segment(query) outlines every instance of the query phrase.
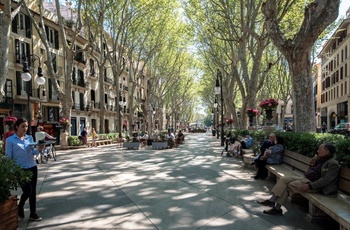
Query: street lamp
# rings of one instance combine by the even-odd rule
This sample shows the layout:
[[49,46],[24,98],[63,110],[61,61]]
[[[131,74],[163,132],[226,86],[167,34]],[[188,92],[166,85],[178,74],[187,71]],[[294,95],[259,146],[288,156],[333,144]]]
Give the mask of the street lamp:
[[212,109],[212,114],[211,112],[212,119],[212,123],[213,127],[212,132],[212,136],[215,136],[216,133],[214,132],[216,132],[215,127],[215,116],[214,109]]
[[[23,57],[23,67],[21,77],[24,82],[27,82],[27,86],[26,90],[27,96],[27,119],[29,123],[28,134],[31,135],[31,121],[30,102],[30,98],[32,90],[32,86],[31,82],[32,78],[28,64],[26,54],[24,54]],[[44,85],[46,81],[44,77],[43,78],[43,73],[41,65],[40,57],[34,54],[31,54],[30,57],[33,56],[34,56],[33,62],[36,60],[38,60],[39,64],[37,74],[38,75],[35,80],[36,82],[39,86]]]
[[121,134],[122,130],[122,117],[121,119],[122,111],[122,107],[123,109],[125,105],[126,106],[125,96],[124,99],[120,93],[119,100],[119,116],[118,114],[119,120],[119,134]]
[[[215,93],[216,95],[220,94],[221,104],[221,146],[224,146],[224,130],[223,123],[224,125],[223,110],[223,95],[222,75],[219,69],[217,71],[216,82],[215,89]],[[219,81],[220,79],[220,83]]]

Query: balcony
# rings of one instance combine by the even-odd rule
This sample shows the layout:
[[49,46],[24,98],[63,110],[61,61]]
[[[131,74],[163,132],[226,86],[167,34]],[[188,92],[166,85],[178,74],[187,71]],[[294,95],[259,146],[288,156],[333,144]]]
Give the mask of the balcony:
[[4,101],[0,102],[0,108],[3,109],[12,109],[13,107],[13,99],[11,98],[6,98]]

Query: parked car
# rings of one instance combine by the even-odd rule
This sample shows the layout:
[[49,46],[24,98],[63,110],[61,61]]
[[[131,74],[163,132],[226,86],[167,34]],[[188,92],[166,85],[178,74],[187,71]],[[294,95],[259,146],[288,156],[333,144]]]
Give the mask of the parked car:
[[337,125],[334,127],[335,128],[328,131],[328,132],[334,134],[341,134],[346,136],[350,136],[350,123],[341,123]]

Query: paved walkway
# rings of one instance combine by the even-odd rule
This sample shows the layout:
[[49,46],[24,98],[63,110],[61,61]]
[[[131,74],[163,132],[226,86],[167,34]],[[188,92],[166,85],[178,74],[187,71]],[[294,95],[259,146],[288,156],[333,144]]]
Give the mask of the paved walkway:
[[243,168],[243,164],[240,159],[223,157],[220,155],[222,148],[218,140],[208,133],[203,134],[187,134],[185,144],[175,149],[161,150],[153,150],[149,148],[145,148],[138,150],[124,150],[112,145],[86,149],[58,151],[58,162],[49,161],[46,165],[39,164],[39,175],[37,209],[38,214],[44,218],[39,222],[28,221],[29,209],[28,201],[25,207],[26,218],[19,221],[20,229],[327,229],[318,225],[308,223],[304,218],[306,213],[305,209],[299,205],[288,203],[284,209],[284,216],[269,216],[262,213],[265,208],[257,204],[254,200],[267,198],[274,182],[252,179],[254,171]]

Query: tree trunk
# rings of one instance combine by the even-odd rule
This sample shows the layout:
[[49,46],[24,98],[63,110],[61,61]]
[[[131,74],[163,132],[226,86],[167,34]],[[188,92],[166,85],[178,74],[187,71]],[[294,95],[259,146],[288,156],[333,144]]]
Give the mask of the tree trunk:
[[4,14],[0,14],[0,24],[2,25],[0,28],[0,54],[1,52],[0,59],[0,102],[5,95],[4,87],[5,87],[6,80],[8,73],[8,63],[9,43],[10,29],[11,19],[10,15],[7,15],[3,13]]
[[292,77],[293,91],[292,95],[293,99],[293,109],[294,123],[295,130],[300,131],[316,131],[315,120],[315,111],[314,106],[312,84],[313,86],[311,71],[310,52],[302,52],[292,51],[287,57],[289,63],[290,63],[289,67]]

